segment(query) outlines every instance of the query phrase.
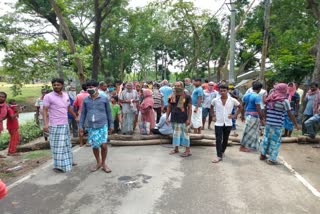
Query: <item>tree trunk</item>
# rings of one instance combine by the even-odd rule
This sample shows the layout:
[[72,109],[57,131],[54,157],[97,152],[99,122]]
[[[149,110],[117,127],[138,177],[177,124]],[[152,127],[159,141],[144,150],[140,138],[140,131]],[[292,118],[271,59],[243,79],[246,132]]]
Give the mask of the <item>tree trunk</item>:
[[57,65],[59,76],[60,78],[64,78],[64,76],[62,66],[61,60],[62,58],[62,50],[60,46],[60,43],[63,39],[63,31],[61,25],[59,28],[59,44],[57,56]]
[[[68,43],[70,50],[72,54],[76,54],[76,49],[74,41],[69,28],[63,16],[62,12],[60,8],[57,4],[55,0],[50,0],[50,2],[58,18],[64,32],[67,38]],[[78,71],[77,70],[78,77],[81,83],[84,83],[85,81],[85,77],[84,72],[83,65],[79,57],[75,57],[75,61]]]

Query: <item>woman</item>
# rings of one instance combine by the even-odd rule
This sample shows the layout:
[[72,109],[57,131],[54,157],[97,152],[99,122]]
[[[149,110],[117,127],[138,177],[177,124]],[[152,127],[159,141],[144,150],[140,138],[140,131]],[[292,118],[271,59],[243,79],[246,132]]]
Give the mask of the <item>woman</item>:
[[153,108],[154,104],[154,101],[152,96],[152,92],[148,89],[143,89],[143,96],[144,98],[140,106],[141,116],[141,121],[139,124],[140,129],[140,133],[143,134],[149,135],[150,134],[150,130],[154,128],[155,126],[155,117]]

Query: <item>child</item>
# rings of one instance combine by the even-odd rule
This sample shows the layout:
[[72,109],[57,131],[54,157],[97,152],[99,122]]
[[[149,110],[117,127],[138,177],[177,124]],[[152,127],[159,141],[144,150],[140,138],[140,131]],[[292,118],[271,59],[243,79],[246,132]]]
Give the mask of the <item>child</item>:
[[120,123],[122,123],[121,113],[121,109],[119,104],[117,104],[118,102],[118,97],[116,96],[112,96],[111,99],[111,105],[110,105],[111,107],[112,115],[114,122],[114,131],[112,132],[117,133],[118,133],[119,130],[120,132]]
[[16,100],[10,100],[9,103],[8,113],[7,122],[7,128],[10,135],[10,139],[8,151],[8,156],[14,156],[18,155],[16,152],[16,148],[19,143],[20,139],[19,133],[19,129],[18,116],[19,112],[18,108],[19,108],[15,101]]

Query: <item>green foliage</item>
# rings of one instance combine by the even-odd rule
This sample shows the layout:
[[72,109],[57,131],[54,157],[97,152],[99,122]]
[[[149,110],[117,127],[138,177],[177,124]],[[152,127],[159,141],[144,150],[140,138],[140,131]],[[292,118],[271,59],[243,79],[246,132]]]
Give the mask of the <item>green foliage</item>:
[[[41,136],[42,136],[42,130],[37,125],[34,121],[30,121],[25,123],[19,127],[20,137],[20,144],[24,144],[29,142]],[[4,149],[8,146],[10,137],[10,135],[6,132],[7,133],[2,133],[0,136],[0,150]]]
[[26,153],[23,155],[23,159],[32,159],[44,157],[49,156],[51,154],[50,150],[40,150],[36,151],[33,151]]

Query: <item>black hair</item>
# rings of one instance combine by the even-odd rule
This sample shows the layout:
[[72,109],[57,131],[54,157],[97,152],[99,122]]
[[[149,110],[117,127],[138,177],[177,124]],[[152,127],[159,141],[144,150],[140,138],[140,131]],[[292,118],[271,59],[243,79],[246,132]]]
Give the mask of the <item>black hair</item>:
[[86,83],[87,87],[92,86],[96,87],[100,84],[95,80],[88,80]]
[[318,83],[314,82],[313,81],[310,85],[310,87],[318,87]]
[[208,83],[209,82],[208,79],[204,79],[206,80],[203,82]]
[[16,100],[12,99],[10,99],[9,102],[10,105],[16,104]]
[[64,85],[64,79],[60,78],[53,78],[51,82],[53,84],[57,82],[58,83],[62,83],[60,84]]
[[163,110],[165,111],[163,112],[167,112],[167,106],[164,106]]
[[229,89],[228,85],[224,84],[219,84],[219,89]]
[[117,103],[118,101],[118,95],[116,95],[112,96],[113,100],[114,98]]
[[81,86],[84,91],[87,91],[87,84],[85,83],[84,82]]
[[252,83],[252,89],[254,90],[258,90],[262,89],[263,86],[261,82],[257,81],[256,81]]
[[0,94],[4,95],[5,98],[7,98],[7,94],[6,93],[1,91]]
[[201,78],[195,78],[194,81],[197,81],[202,82]]
[[106,82],[102,81],[100,82],[99,83],[99,87],[106,85],[107,85]]

